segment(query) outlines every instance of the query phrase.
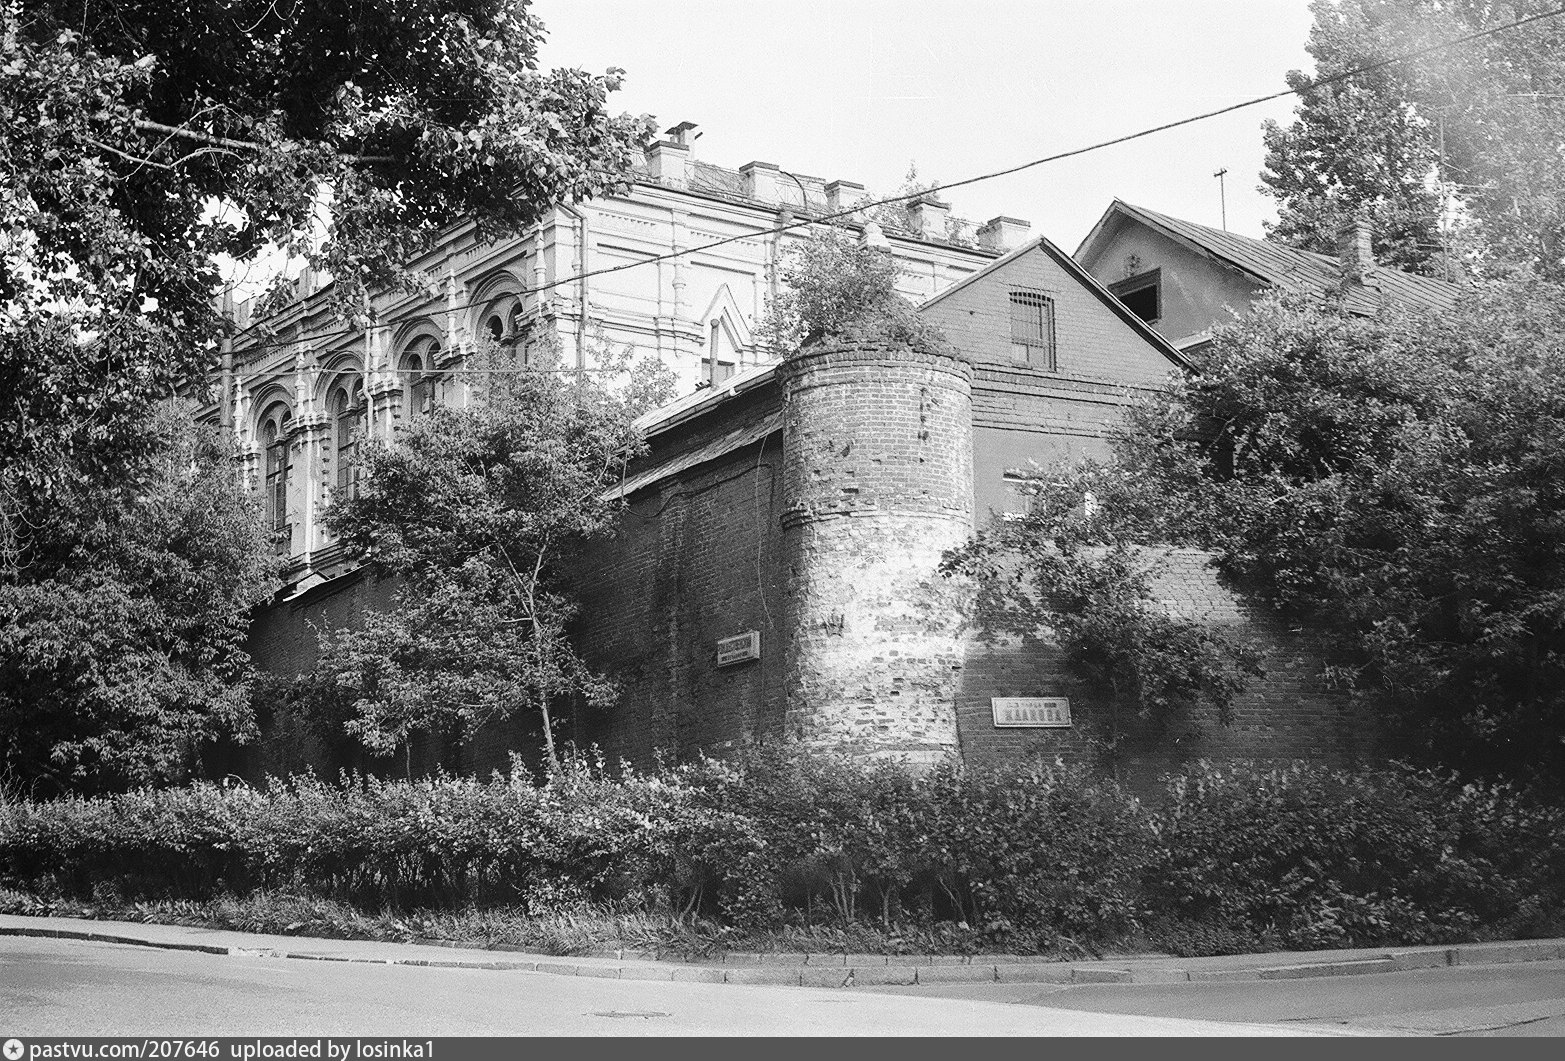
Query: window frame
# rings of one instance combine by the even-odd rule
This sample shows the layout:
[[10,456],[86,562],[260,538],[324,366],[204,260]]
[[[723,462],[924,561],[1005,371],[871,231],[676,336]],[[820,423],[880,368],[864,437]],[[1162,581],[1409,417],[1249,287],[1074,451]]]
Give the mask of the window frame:
[[262,451],[261,477],[263,518],[274,538],[274,549],[278,555],[286,556],[292,553],[292,526],[289,498],[293,467],[292,452],[292,411],[284,402],[273,402],[263,413],[259,431]]
[[[1155,267],[1108,285],[1109,292],[1130,312],[1145,323],[1151,325],[1160,322],[1163,318],[1164,309],[1161,293],[1161,267]],[[1143,317],[1125,302],[1125,296],[1136,294],[1149,288],[1153,289],[1155,304],[1155,314],[1152,318]]]
[[347,500],[357,496],[359,480],[359,451],[366,432],[366,415],[362,381],[355,379],[349,382],[339,382],[331,389],[328,405],[332,425],[333,489],[335,494]]
[[415,342],[402,355],[399,366],[404,375],[402,393],[402,413],[405,421],[429,414],[439,402],[439,388],[443,374],[436,368],[443,347],[438,339],[430,337]]
[[[1007,300],[1011,358],[1014,363],[1052,372],[1058,370],[1058,360],[1055,299],[1045,291],[1031,288],[1009,288]],[[1018,314],[1018,307],[1025,307],[1038,311],[1037,335],[1019,334],[1018,324],[1024,321]],[[1017,356],[1018,347],[1027,352],[1022,356]]]

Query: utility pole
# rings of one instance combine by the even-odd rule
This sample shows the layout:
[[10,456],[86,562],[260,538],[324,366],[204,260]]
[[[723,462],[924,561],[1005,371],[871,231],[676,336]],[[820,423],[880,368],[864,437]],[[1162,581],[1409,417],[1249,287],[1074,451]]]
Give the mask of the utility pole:
[[1227,172],[1227,168],[1221,168],[1212,175],[1218,179],[1220,188],[1220,196],[1222,227],[1223,231],[1227,232],[1226,219],[1226,207],[1225,184],[1224,178]]

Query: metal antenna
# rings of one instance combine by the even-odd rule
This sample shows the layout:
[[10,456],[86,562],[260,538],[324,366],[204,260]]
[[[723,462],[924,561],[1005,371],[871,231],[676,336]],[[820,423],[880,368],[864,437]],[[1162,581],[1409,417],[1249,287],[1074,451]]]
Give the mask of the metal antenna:
[[1222,227],[1223,231],[1227,232],[1226,219],[1226,205],[1225,184],[1224,177],[1228,171],[1226,168],[1221,168],[1212,175],[1219,180]]

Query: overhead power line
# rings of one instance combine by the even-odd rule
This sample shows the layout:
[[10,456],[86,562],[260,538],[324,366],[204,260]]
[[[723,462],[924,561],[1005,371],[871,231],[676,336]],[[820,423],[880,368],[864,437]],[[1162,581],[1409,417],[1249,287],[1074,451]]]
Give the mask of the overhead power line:
[[[975,176],[941,184],[915,192],[884,197],[824,215],[814,215],[767,229],[723,238],[618,265],[581,272],[522,289],[523,294],[536,294],[575,282],[687,256],[737,242],[790,232],[815,225],[846,219],[878,207],[908,202],[926,195],[951,190],[1018,173],[1039,166],[1091,153],[1286,97],[1305,96],[1318,89],[1356,78],[1368,73],[1565,14],[1565,6],[1470,33],[1310,81],[1304,85],[1244,100],[1230,105]],[[358,333],[361,329],[348,328],[307,337],[314,341]],[[262,347],[284,345],[267,342]]]
[[692,254],[759,236],[782,233],[816,224],[847,218],[868,209],[910,201],[933,193],[959,188],[1013,174],[1042,165],[1086,154],[1293,95],[1303,96],[1322,87],[1348,80],[1383,68],[1565,14],[1565,6],[1471,33],[1311,81],[1306,85],[1253,98],[1217,109],[972,177],[937,185],[917,192],[890,196],[831,213],[773,227],[768,231],[728,237],[632,262],[589,271],[558,279],[527,289],[527,293],[535,293],[573,282]]

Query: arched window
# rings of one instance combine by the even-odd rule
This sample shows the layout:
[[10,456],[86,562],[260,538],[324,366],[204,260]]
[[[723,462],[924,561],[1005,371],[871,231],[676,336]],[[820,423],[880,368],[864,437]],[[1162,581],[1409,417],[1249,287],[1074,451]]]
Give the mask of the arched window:
[[292,526],[289,518],[288,495],[291,470],[290,413],[286,406],[278,403],[269,407],[262,419],[260,435],[264,453],[263,503],[266,522],[274,534],[276,552],[280,555],[290,555],[292,548]]
[[[473,319],[475,337],[481,349],[485,347],[502,350],[508,353],[520,351],[525,358],[523,316],[523,305],[519,296],[513,293],[499,293],[487,298]],[[493,291],[493,286],[486,289]]]
[[408,419],[428,414],[438,402],[440,375],[436,369],[441,348],[438,340],[430,339],[419,342],[404,356],[400,366],[402,375],[404,417]]
[[329,405],[333,426],[333,455],[337,496],[344,499],[351,499],[357,495],[359,472],[358,456],[365,425],[362,383],[356,380],[349,384],[339,385],[332,393]]

